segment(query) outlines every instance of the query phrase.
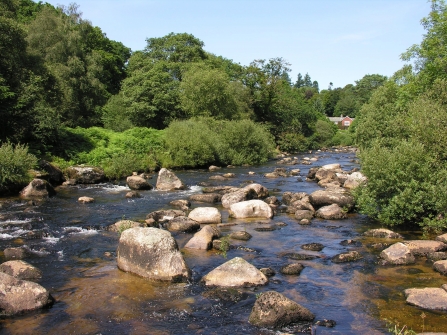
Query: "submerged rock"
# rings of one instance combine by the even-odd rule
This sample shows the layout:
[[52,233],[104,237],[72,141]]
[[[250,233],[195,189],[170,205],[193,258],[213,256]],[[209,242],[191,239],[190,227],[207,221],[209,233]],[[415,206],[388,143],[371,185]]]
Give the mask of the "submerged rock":
[[355,251],[350,251],[346,253],[343,253],[333,256],[331,260],[335,263],[340,263],[351,262],[356,261],[363,258],[359,252]]
[[304,267],[302,264],[298,263],[294,263],[286,265],[282,267],[281,267],[280,271],[282,274],[289,275],[299,275],[304,268]]
[[245,231],[235,231],[237,232],[233,232],[228,236],[233,239],[247,241],[252,238],[252,235]]
[[124,271],[134,273],[138,275],[152,280],[178,282],[179,281],[186,281],[190,276],[190,271],[186,264],[175,240],[168,231],[155,228],[131,228],[124,231],[121,235],[117,251],[117,262],[118,268]]
[[238,287],[256,286],[265,285],[268,281],[267,277],[259,270],[251,264],[239,257],[236,257],[230,260],[216,268],[203,277],[202,280],[206,286]]
[[371,229],[364,232],[364,236],[380,238],[399,239],[403,239],[403,236],[388,229],[378,228],[380,229]]
[[430,310],[447,311],[447,297],[446,286],[445,284],[440,288],[411,288],[404,291],[406,298],[407,303],[414,305],[421,308]]
[[279,293],[274,291],[268,291],[263,293],[262,293],[255,303],[249,317],[249,322],[255,326],[273,328],[283,327],[300,321],[312,321],[316,316],[306,308],[291,300]]

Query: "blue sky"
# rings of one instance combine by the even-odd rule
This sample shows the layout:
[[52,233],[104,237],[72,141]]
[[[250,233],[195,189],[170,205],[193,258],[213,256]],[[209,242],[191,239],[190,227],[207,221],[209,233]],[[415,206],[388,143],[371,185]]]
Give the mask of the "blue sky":
[[190,33],[204,42],[206,51],[222,56],[242,65],[247,65],[255,59],[266,59],[281,57],[291,64],[291,77],[294,82],[298,73],[309,73],[312,79],[318,81],[321,89],[327,88],[331,81],[336,88],[351,84],[368,74],[379,74],[390,76],[404,65],[399,55],[413,44],[421,43],[424,31],[419,21],[430,12],[430,2],[423,0],[218,0],[45,0],[55,6],[76,2],[85,19],[100,27],[109,38],[121,42],[134,51],[144,49],[147,38],[164,36],[170,33]]

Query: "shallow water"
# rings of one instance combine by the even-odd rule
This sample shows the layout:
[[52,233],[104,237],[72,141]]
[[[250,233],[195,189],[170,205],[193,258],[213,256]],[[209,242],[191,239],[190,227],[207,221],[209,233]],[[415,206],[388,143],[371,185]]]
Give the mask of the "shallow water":
[[[185,284],[155,283],[117,269],[115,258],[119,235],[103,228],[121,219],[143,220],[149,212],[169,207],[168,202],[201,192],[200,184],[243,186],[249,182],[258,182],[268,188],[271,194],[280,197],[286,191],[310,193],[321,188],[314,182],[299,182],[296,177],[266,179],[262,175],[278,167],[273,161],[261,166],[223,169],[217,173],[233,172],[237,177],[224,182],[214,182],[208,179],[214,173],[203,170],[180,171],[176,173],[188,186],[188,190],[175,192],[143,191],[140,199],[125,199],[125,194],[129,189],[124,185],[103,184],[90,186],[60,187],[57,195],[39,206],[31,206],[15,198],[3,199],[0,211],[0,250],[10,247],[26,246],[33,255],[26,260],[41,269],[45,275],[39,283],[50,290],[56,302],[51,308],[12,318],[0,319],[0,334],[275,334],[279,332],[253,327],[247,321],[257,294],[269,290],[278,291],[311,310],[316,316],[316,320],[331,319],[337,322],[334,328],[312,327],[315,334],[387,334],[386,319],[408,325],[417,331],[445,331],[447,327],[446,313],[425,312],[426,319],[420,317],[422,311],[406,304],[403,290],[409,287],[439,286],[445,282],[445,278],[432,270],[431,264],[422,259],[414,266],[386,267],[376,265],[378,253],[367,246],[375,240],[362,237],[364,231],[375,225],[366,217],[352,213],[347,220],[331,221],[315,219],[307,226],[298,225],[293,216],[281,212],[271,220],[236,220],[228,218],[228,211],[220,206],[224,223],[233,223],[221,229],[224,234],[244,229],[254,237],[247,242],[231,240],[232,244],[248,248],[229,249],[226,259],[216,251],[200,251],[182,250],[186,262],[192,271],[192,281]],[[257,267],[272,267],[277,273],[266,286],[241,290],[241,295],[234,301],[214,300],[204,293],[208,290],[200,284],[201,277],[227,260],[237,256],[242,257]],[[354,153],[338,152],[314,154],[319,160],[311,165],[284,166],[289,169],[299,168],[304,181],[309,167],[339,162],[345,171],[357,167]],[[287,276],[279,273],[279,267],[295,261],[286,257],[287,253],[309,253],[318,257],[312,260],[298,261],[306,266],[299,276]],[[357,250],[365,257],[360,261],[343,264],[332,263],[330,257],[348,250]],[[310,325],[304,324],[280,330],[289,333],[310,333]],[[301,245],[313,242],[324,244],[324,249],[319,252],[301,250]],[[288,224],[273,231],[257,231],[255,228],[281,221]],[[192,234],[174,234],[181,250]],[[361,242],[361,247],[341,246],[340,241],[354,239]],[[95,197],[95,204],[79,204],[76,200],[81,196]],[[206,204],[193,203],[192,208]],[[1,252],[0,261],[5,261]]]

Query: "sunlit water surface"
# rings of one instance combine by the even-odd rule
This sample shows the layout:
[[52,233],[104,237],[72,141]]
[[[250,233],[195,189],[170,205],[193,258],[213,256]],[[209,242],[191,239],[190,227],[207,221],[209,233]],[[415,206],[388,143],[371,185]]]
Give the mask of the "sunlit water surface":
[[[315,219],[307,226],[299,225],[292,215],[280,213],[271,220],[236,220],[228,218],[228,211],[220,206],[224,223],[234,223],[220,229],[225,234],[244,229],[253,236],[248,242],[232,240],[232,245],[248,247],[228,250],[226,259],[216,251],[194,251],[182,249],[192,234],[173,234],[193,275],[191,282],[179,284],[155,283],[117,269],[115,258],[119,235],[103,228],[121,219],[144,220],[146,215],[154,210],[170,208],[169,202],[178,199],[187,199],[189,195],[202,192],[200,184],[243,186],[250,182],[257,182],[268,188],[271,194],[280,198],[285,191],[310,193],[321,188],[314,182],[307,182],[305,178],[310,167],[339,162],[345,171],[357,167],[355,153],[339,152],[322,152],[307,156],[319,158],[313,165],[284,166],[289,169],[300,168],[303,182],[298,181],[298,177],[268,179],[262,176],[279,166],[273,161],[261,166],[244,167],[221,169],[218,173],[232,172],[237,176],[224,182],[214,182],[208,177],[217,174],[203,170],[180,171],[175,173],[188,185],[188,190],[175,192],[141,191],[143,198],[127,199],[124,195],[130,190],[123,184],[116,185],[109,183],[88,186],[60,187],[56,196],[37,207],[15,198],[1,199],[0,220],[0,250],[10,247],[26,246],[32,255],[26,260],[42,270],[44,275],[39,283],[50,291],[56,302],[51,308],[16,317],[0,319],[0,334],[262,334],[297,333],[332,334],[389,334],[385,319],[401,325],[406,324],[417,331],[445,331],[447,327],[447,314],[424,311],[426,318],[421,318],[422,311],[406,304],[403,290],[410,287],[440,287],[446,278],[433,271],[430,263],[422,259],[412,266],[386,267],[377,265],[378,253],[368,246],[378,240],[364,238],[361,234],[375,224],[362,215],[350,214],[347,220],[331,221]],[[298,325],[279,330],[258,329],[247,322],[257,294],[268,290],[278,291],[311,310],[316,316],[316,320],[329,319],[337,321],[334,328]],[[242,257],[259,268],[270,267],[277,271],[265,287],[242,289],[237,301],[216,300],[208,297],[206,288],[200,284],[201,277],[219,265],[236,256]],[[279,274],[280,267],[295,261],[285,256],[292,252],[316,255],[316,259],[300,262],[306,266],[298,277]],[[363,255],[363,260],[338,265],[330,261],[333,255],[355,249]],[[302,251],[301,245],[313,242],[324,244],[322,252]],[[287,224],[272,231],[257,231],[255,228],[282,221]],[[95,204],[79,204],[77,200],[81,196],[95,197]],[[361,242],[360,246],[341,246],[340,241],[351,239]],[[408,238],[421,237],[402,232]],[[206,204],[193,203],[192,208]],[[0,262],[5,260],[0,251]]]

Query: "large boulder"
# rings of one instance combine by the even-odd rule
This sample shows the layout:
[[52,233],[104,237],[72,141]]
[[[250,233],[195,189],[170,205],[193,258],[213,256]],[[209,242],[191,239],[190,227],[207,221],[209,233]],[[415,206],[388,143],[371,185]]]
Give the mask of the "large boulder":
[[335,204],[341,207],[349,210],[353,208],[354,204],[354,198],[347,192],[341,188],[330,188],[323,190],[318,190],[310,194],[309,199],[310,197],[310,202],[313,206],[318,208],[324,206]]
[[206,286],[238,287],[241,287],[265,285],[268,281],[267,277],[259,270],[251,264],[239,257],[236,257],[219,266],[207,274],[202,279]]
[[99,183],[105,180],[105,174],[103,170],[97,167],[87,166],[73,166],[66,168],[65,173],[70,180],[74,180],[78,184],[94,184]]
[[213,240],[220,237],[220,231],[216,227],[208,226],[204,226],[201,230],[196,233],[187,243],[185,246],[186,249],[208,250],[212,248]]
[[172,172],[165,168],[162,168],[159,172],[157,180],[156,187],[159,190],[168,191],[177,190],[181,190],[185,189],[185,186],[183,182]]
[[409,241],[402,242],[408,246],[408,247],[413,255],[418,256],[425,256],[430,253],[441,251],[443,251],[447,249],[447,244],[444,243],[440,241],[428,240],[409,240]]
[[381,252],[380,257],[384,260],[386,264],[401,265],[407,264],[411,264],[415,262],[415,258],[411,251],[409,247],[403,243],[399,242],[392,245],[386,249]]
[[243,188],[239,189],[235,189],[233,192],[227,193],[223,195],[221,200],[223,208],[230,208],[232,204],[248,200],[255,199],[261,199],[266,198],[269,194],[268,190],[263,186],[259,184],[254,183],[248,185]]
[[348,218],[346,213],[340,206],[336,204],[333,204],[328,206],[324,206],[317,210],[315,214],[316,217],[328,220],[335,220]]
[[0,314],[5,315],[13,315],[17,314],[42,308],[51,304],[53,301],[52,297],[46,289],[40,285],[36,283],[24,280],[20,280],[12,276],[2,272],[0,272]]
[[166,223],[166,229],[172,232],[179,232],[190,233],[195,232],[200,229],[200,225],[198,222],[191,219],[185,216],[179,216],[174,218]]
[[152,185],[149,184],[146,179],[140,176],[133,176],[135,175],[127,177],[126,182],[128,186],[131,190],[149,190],[153,188]]
[[47,198],[56,194],[55,190],[54,189],[50,184],[50,183],[45,180],[36,178],[31,181],[20,193],[20,197],[27,199],[43,199]]
[[440,288],[411,288],[404,291],[406,296],[406,300],[408,304],[414,305],[421,308],[430,310],[447,311],[447,291],[446,293],[447,285],[445,284]]
[[24,261],[20,260],[11,260],[0,264],[0,271],[21,280],[37,280],[42,277],[42,273],[39,269],[28,263]]
[[222,216],[218,209],[213,207],[197,207],[190,212],[188,216],[191,219],[202,224],[222,223]]
[[268,204],[261,200],[255,200],[250,200],[236,203],[231,205],[229,212],[230,217],[237,218],[254,218],[258,217],[263,218],[273,218],[273,210]]
[[286,326],[292,323],[303,321],[312,321],[316,316],[306,308],[291,300],[279,293],[274,291],[268,291],[260,294],[260,296],[256,301],[249,317],[249,322],[255,326],[273,328],[277,328]]
[[134,273],[138,275],[152,280],[173,282],[186,281],[190,276],[190,271],[186,264],[175,240],[172,236],[170,232],[155,228],[133,228],[123,231],[121,235],[117,251],[117,262],[118,268],[124,271]]

